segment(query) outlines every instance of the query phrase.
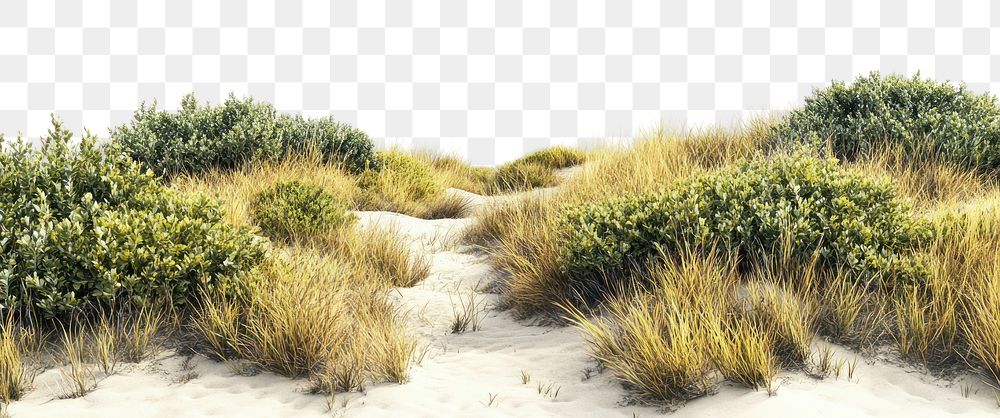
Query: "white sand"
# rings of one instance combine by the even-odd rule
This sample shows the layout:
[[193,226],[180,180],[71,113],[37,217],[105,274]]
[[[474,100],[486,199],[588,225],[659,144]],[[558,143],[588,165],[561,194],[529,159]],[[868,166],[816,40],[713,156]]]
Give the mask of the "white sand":
[[[460,303],[458,297],[490,283],[493,272],[483,256],[458,246],[456,237],[471,221],[467,219],[426,221],[392,213],[370,212],[360,214],[361,225],[393,225],[413,240],[414,249],[432,258],[432,275],[414,288],[400,289],[392,295],[409,317],[409,326],[429,347],[422,363],[413,367],[409,384],[376,384],[363,394],[339,394],[332,410],[328,410],[325,396],[304,393],[305,383],[266,373],[255,376],[240,376],[224,364],[195,356],[190,370],[185,370],[183,358],[167,353],[157,360],[124,368],[120,373],[99,381],[97,389],[80,399],[60,399],[59,371],[49,370],[37,378],[35,389],[8,409],[14,417],[70,416],[89,417],[157,417],[198,416],[275,417],[283,416],[416,417],[643,417],[668,415],[676,417],[785,417],[816,416],[833,417],[888,416],[923,417],[1000,415],[992,390],[969,376],[954,382],[937,380],[916,370],[878,361],[860,361],[853,380],[815,380],[800,374],[781,374],[776,397],[732,385],[723,385],[718,394],[693,401],[671,414],[656,408],[623,404],[627,394],[607,373],[584,373],[595,366],[578,334],[571,328],[536,326],[514,320],[508,313],[488,309],[478,332],[450,334],[454,304]],[[475,296],[485,304],[494,304],[496,295],[479,293]],[[551,387],[550,395],[538,394],[538,383]],[[853,360],[855,354],[838,348],[838,356]],[[963,397],[961,388],[968,384],[973,388],[969,398]],[[521,370],[531,374],[528,385],[521,382]],[[191,369],[197,377],[181,382]]]

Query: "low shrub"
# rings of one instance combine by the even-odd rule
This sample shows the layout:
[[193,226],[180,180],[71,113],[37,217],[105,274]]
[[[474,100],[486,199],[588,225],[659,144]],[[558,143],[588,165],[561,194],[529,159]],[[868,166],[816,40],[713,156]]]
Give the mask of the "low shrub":
[[808,260],[815,256],[820,267],[845,267],[857,274],[908,281],[919,280],[926,272],[914,251],[933,234],[928,223],[911,217],[909,206],[898,197],[890,183],[841,168],[837,162],[797,154],[764,160],[753,160],[710,174],[698,175],[659,192],[570,207],[563,212],[559,225],[564,244],[560,254],[562,269],[575,280],[582,291],[604,293],[610,280],[651,259],[661,250],[669,254],[686,247],[710,248],[716,246],[740,258],[745,266],[776,251],[787,252],[790,259]]
[[353,220],[353,215],[346,213],[344,206],[337,201],[336,197],[318,186],[306,184],[298,181],[289,181],[278,183],[256,194],[251,205],[251,213],[255,222],[267,236],[277,240],[292,241],[301,238],[308,238],[331,230]]
[[582,164],[586,159],[586,155],[581,151],[571,148],[563,146],[555,146],[536,151],[517,160],[515,162],[521,164],[536,164],[555,169],[560,169]]
[[279,115],[269,103],[255,102],[251,98],[239,99],[232,95],[219,106],[200,105],[192,94],[183,98],[178,112],[158,110],[155,103],[150,106],[144,104],[135,114],[130,124],[112,129],[111,136],[130,156],[158,174],[171,176],[180,173],[197,173],[213,168],[227,170],[237,168],[248,162],[279,159],[290,154],[311,152],[319,153],[326,162],[341,162],[349,171],[357,173],[370,167],[374,160],[374,146],[365,133],[347,125],[336,122],[332,118],[306,119],[300,116]]
[[426,202],[441,195],[444,189],[434,177],[428,165],[421,161],[396,151],[391,151],[378,154],[379,170],[367,170],[358,177],[357,184],[362,191],[358,204],[361,209],[388,210],[394,210],[409,203]]
[[828,143],[835,156],[851,159],[879,152],[887,143],[901,144],[909,156],[931,156],[993,173],[1000,167],[1000,106],[994,96],[987,94],[977,95],[963,87],[921,78],[917,75],[911,78],[894,75],[882,76],[877,72],[860,77],[850,84],[838,82],[807,97],[803,107],[790,113],[787,119],[773,130],[774,139],[779,143],[807,143],[819,148],[825,148]]
[[93,136],[86,134],[78,145],[70,145],[72,134],[54,121],[54,127],[36,149],[21,139],[5,143],[0,159],[0,259],[0,302],[5,308],[37,310],[49,317],[62,316],[82,306],[109,304],[121,299],[140,301],[154,299],[182,305],[202,286],[230,286],[238,273],[259,263],[265,251],[260,239],[249,233],[223,223],[220,209],[202,196],[181,197],[159,185],[156,177],[132,160],[115,146],[97,147]]
[[350,173],[357,174],[369,168],[378,169],[378,162],[374,145],[365,132],[347,124],[338,122],[331,116],[319,118],[305,118],[300,115],[281,115],[276,119],[284,157],[317,153],[323,163],[339,163]]

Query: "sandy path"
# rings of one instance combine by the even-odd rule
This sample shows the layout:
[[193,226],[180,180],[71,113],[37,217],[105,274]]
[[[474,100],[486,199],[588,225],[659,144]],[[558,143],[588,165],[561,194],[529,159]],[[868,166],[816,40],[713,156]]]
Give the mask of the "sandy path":
[[[514,319],[506,312],[486,309],[480,331],[452,334],[453,307],[461,302],[459,298],[491,282],[494,272],[483,255],[459,244],[456,239],[472,219],[422,220],[387,212],[359,213],[361,225],[392,225],[413,241],[413,249],[426,255],[432,262],[431,275],[415,287],[395,290],[393,296],[408,317],[408,326],[428,347],[422,363],[413,367],[410,382],[403,385],[385,384],[371,386],[365,394],[339,394],[331,411],[324,396],[304,394],[301,382],[266,373],[255,376],[240,376],[225,365],[197,356],[185,367],[183,358],[168,354],[155,361],[132,366],[100,382],[97,389],[80,399],[57,399],[60,390],[58,370],[49,370],[37,378],[35,390],[9,408],[15,417],[55,416],[114,417],[238,416],[242,417],[315,416],[384,417],[637,417],[663,416],[664,412],[655,408],[621,404],[627,393],[606,373],[592,373],[595,363],[588,358],[582,340],[572,328],[535,326]],[[694,417],[904,416],[908,417],[997,416],[999,412],[990,389],[970,377],[958,382],[940,381],[911,369],[878,361],[858,364],[855,379],[817,381],[800,374],[782,375],[777,397],[725,384],[717,394],[691,402],[669,416]],[[474,296],[487,307],[495,304],[497,296],[479,292]],[[838,355],[852,360],[856,355],[841,349]],[[972,389],[967,399],[961,392],[965,384]],[[530,382],[522,384],[522,370],[530,375]],[[489,198],[476,198],[478,204],[488,203]]]

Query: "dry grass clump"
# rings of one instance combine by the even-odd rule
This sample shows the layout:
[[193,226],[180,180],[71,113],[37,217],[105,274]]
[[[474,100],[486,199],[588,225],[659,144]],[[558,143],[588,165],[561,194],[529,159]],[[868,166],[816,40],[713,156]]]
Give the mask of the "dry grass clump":
[[971,354],[969,361],[974,367],[982,367],[995,382],[1000,383],[1000,320],[1000,290],[1000,263],[994,262],[991,271],[983,271],[984,276],[980,279],[967,284],[966,291],[961,302],[965,315],[960,325]]
[[[922,318],[916,317],[916,309],[910,308],[907,338],[914,341],[919,356],[928,351],[932,360],[963,358],[970,367],[983,370],[996,383],[1000,383],[1000,330],[997,325],[1000,314],[1000,239],[1000,192],[994,190],[976,199],[942,207],[933,215],[937,220],[940,230],[937,239],[928,252],[937,265],[936,274],[926,288],[911,294],[905,301],[912,306],[923,307]],[[912,326],[916,319],[924,319],[922,327]]]
[[557,169],[567,168],[581,164],[585,162],[587,158],[586,153],[580,150],[563,146],[551,146],[553,147],[544,148],[524,156],[515,161],[515,163],[537,164],[546,167]]
[[193,327],[218,359],[241,358],[251,362],[259,367],[293,377],[306,376],[324,381],[336,378],[339,383],[333,386],[339,391],[360,389],[366,381],[405,381],[414,344],[401,325],[399,315],[385,297],[386,284],[379,275],[331,256],[323,256],[310,251],[290,249],[285,251],[262,269],[242,296],[235,298],[222,294],[209,295],[193,317]]
[[12,314],[8,312],[0,330],[0,404],[5,405],[20,398],[30,387],[34,377],[31,364],[31,358],[39,351],[42,338],[37,328],[17,322]]
[[739,291],[740,280],[734,263],[688,253],[679,260],[667,258],[659,265],[652,266],[649,273],[653,284],[649,291],[639,288],[622,293],[605,303],[606,314],[592,319],[575,307],[565,306],[570,321],[579,329],[590,346],[592,354],[620,380],[643,395],[662,401],[681,401],[705,395],[714,391],[722,378],[756,389],[763,388],[771,390],[771,382],[777,372],[776,354],[780,352],[774,341],[782,333],[770,322],[747,310]]
[[413,253],[399,231],[393,227],[376,227],[375,226],[342,231],[333,244],[323,250],[335,255],[338,259],[348,261],[364,269],[392,287],[410,287],[425,279],[429,275],[430,265],[427,259]]
[[62,378],[61,384],[64,392],[62,396],[66,398],[75,398],[84,396],[95,388],[97,383],[93,365],[88,362],[87,353],[87,342],[81,329],[62,329],[60,341],[66,365],[60,371]]
[[421,204],[428,202],[442,195],[444,188],[432,174],[430,166],[420,160],[396,150],[391,151],[379,153],[380,168],[366,171],[359,175],[356,183],[361,191],[355,195],[355,203],[361,210],[384,210],[417,215]]
[[920,209],[931,210],[942,205],[952,205],[962,201],[974,198],[996,188],[996,180],[987,175],[968,169],[957,163],[944,161],[933,155],[933,150],[913,151],[906,151],[902,145],[886,142],[879,148],[879,152],[862,156],[851,161],[847,164],[874,177],[890,177],[900,194],[910,197]]
[[579,203],[617,196],[641,194],[658,190],[692,174],[716,169],[759,154],[760,145],[766,140],[772,121],[768,119],[757,119],[748,123],[745,129],[728,130],[719,128],[685,134],[659,130],[642,136],[634,146],[621,149],[611,149],[591,155],[583,169],[564,185],[560,199],[567,203]]
[[499,166],[494,174],[488,190],[489,194],[500,194],[518,192],[553,186],[557,184],[559,180],[554,168],[538,163],[523,162],[519,160]]
[[475,167],[455,156],[424,151],[415,153],[414,158],[423,161],[430,167],[433,174],[443,186],[463,190],[480,195],[487,194],[494,170],[486,167]]
[[816,308],[808,294],[804,296],[797,294],[787,286],[771,281],[752,281],[747,285],[748,303],[755,320],[769,331],[768,336],[773,346],[773,350],[786,366],[802,367],[810,357],[814,326],[816,319]]
[[496,244],[490,251],[493,264],[510,275],[502,287],[504,301],[521,317],[540,312],[557,313],[555,301],[583,302],[562,270],[558,260],[560,244],[553,218],[547,215],[555,210],[549,206],[552,202],[538,198],[523,198],[495,210],[486,212],[470,230],[467,240],[476,237],[486,237]]

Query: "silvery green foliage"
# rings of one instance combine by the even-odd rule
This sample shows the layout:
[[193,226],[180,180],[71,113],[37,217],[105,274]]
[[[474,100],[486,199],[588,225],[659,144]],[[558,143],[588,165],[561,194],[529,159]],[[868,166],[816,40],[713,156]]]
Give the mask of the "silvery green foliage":
[[881,76],[876,72],[867,76],[860,77],[850,84],[835,82],[828,88],[816,91],[811,97],[807,97],[803,107],[790,113],[786,120],[774,129],[774,139],[779,144],[795,144],[804,142],[822,149],[829,144],[836,157],[851,159],[883,150],[887,143],[900,145],[907,154],[930,152],[937,157],[987,172],[996,172],[1000,167],[1000,108],[995,97],[989,94],[978,95],[961,86],[956,86],[918,77],[908,78],[896,75]]
[[34,309],[49,317],[64,315],[75,309],[98,306],[127,298],[137,300],[159,299],[182,305],[203,286],[233,285],[232,278],[259,263],[265,254],[262,239],[224,224],[218,207],[203,197],[182,197],[159,185],[156,177],[114,146],[97,147],[93,136],[86,134],[78,145],[71,145],[72,134],[54,120],[54,127],[42,141],[41,148],[33,148],[22,140],[6,141],[0,159],[0,299],[5,308]]
[[277,183],[263,190],[256,195],[251,206],[251,212],[255,222],[267,236],[279,240],[291,241],[297,238],[306,238],[327,231],[354,220],[354,216],[345,212],[345,205],[338,202],[334,196],[320,187],[295,181]]
[[307,119],[297,115],[279,115],[269,103],[254,102],[252,98],[239,99],[232,95],[219,106],[199,105],[195,97],[189,94],[183,98],[180,109],[176,112],[157,110],[155,103],[149,107],[145,104],[137,110],[131,123],[112,129],[111,136],[130,156],[159,174],[195,173],[211,169],[233,170],[248,162],[275,160],[287,155],[315,152],[327,162],[341,162],[348,171],[358,173],[371,166],[374,160],[374,146],[365,133],[348,125],[337,122],[331,117]]
[[583,292],[605,292],[607,284],[602,277],[621,278],[634,265],[640,265],[659,256],[661,250],[669,256],[688,248],[717,249],[739,257],[745,267],[761,257],[776,257],[784,242],[793,260],[808,261],[817,253],[820,267],[847,268],[860,275],[895,280],[920,280],[925,269],[913,252],[931,237],[930,225],[913,218],[908,206],[897,197],[892,184],[841,168],[836,160],[827,160],[796,154],[765,160],[754,160],[715,173],[698,175],[660,192],[568,208],[560,218],[560,230],[564,238],[560,261],[566,273],[576,281]]

